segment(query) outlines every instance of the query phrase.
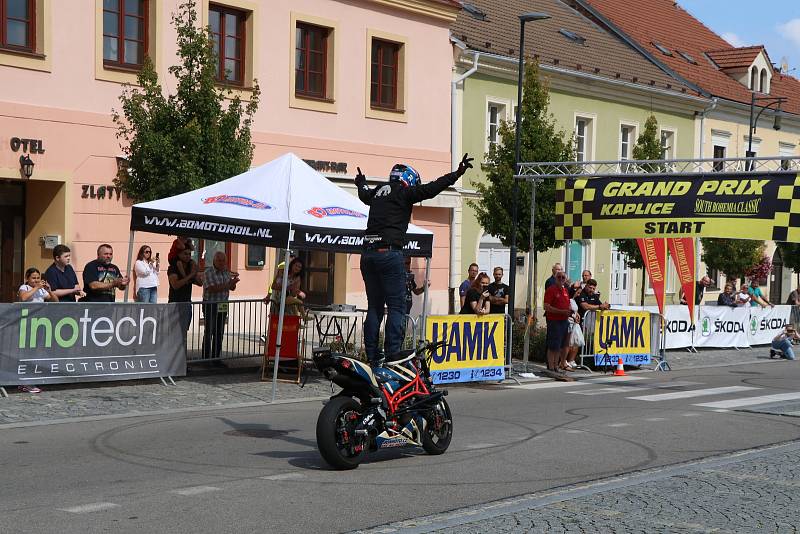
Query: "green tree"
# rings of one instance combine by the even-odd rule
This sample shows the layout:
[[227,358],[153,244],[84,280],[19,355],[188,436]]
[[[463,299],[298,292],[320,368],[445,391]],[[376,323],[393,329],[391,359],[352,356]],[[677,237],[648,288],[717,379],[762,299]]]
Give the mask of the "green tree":
[[244,172],[249,168],[253,154],[250,127],[259,103],[260,90],[255,80],[249,101],[245,104],[228,89],[221,89],[216,78],[218,60],[211,35],[207,28],[199,28],[195,1],[185,1],[172,16],[172,23],[177,33],[178,63],[167,70],[178,81],[175,94],[165,95],[151,60],[147,57],[137,78],[139,87],[126,86],[120,97],[122,111],[113,110],[112,116],[123,151],[127,159],[127,172],[120,172],[115,182],[133,201],[148,201],[196,189]]
[[777,247],[780,252],[784,267],[792,269],[797,275],[797,283],[800,287],[800,243],[782,242],[778,242]]
[[[499,131],[500,142],[492,146],[486,156],[486,167],[488,181],[473,184],[481,197],[467,202],[475,209],[478,221],[488,233],[498,237],[504,245],[510,246],[512,222],[513,188],[513,177],[515,169],[515,126],[512,121],[502,122]],[[570,161],[574,159],[573,140],[564,131],[557,128],[555,120],[548,110],[549,102],[549,89],[545,81],[540,79],[538,67],[534,62],[527,62],[525,69],[521,115],[520,138],[521,142],[520,159],[524,162]],[[534,250],[540,253],[555,246],[555,180],[545,180],[537,184],[537,196],[534,239]],[[523,181],[519,183],[517,244],[519,251],[526,252],[530,249],[531,191],[531,182]]]
[[702,259],[710,269],[717,269],[725,274],[728,280],[742,278],[746,272],[758,264],[764,256],[765,246],[764,241],[715,238],[701,238],[703,250]]
[[[633,159],[638,160],[651,160],[662,159],[662,149],[658,129],[658,123],[655,115],[651,114],[646,121],[644,131],[637,137],[637,142],[632,151]],[[625,254],[627,267],[635,269],[642,269],[642,279],[640,299],[642,305],[644,305],[645,291],[645,279],[644,262],[637,243],[635,239],[614,239],[613,243],[617,249]],[[644,164],[643,169],[651,173],[654,169],[651,164]]]

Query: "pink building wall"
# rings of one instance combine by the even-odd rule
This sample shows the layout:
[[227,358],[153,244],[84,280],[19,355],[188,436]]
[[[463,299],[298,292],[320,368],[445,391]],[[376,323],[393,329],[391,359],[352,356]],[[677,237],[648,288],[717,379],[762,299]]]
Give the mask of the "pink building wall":
[[[268,2],[253,2],[257,61],[253,68],[262,90],[261,102],[253,125],[254,167],[290,151],[305,159],[346,162],[351,177],[359,165],[369,177],[383,178],[396,161],[412,162],[428,180],[449,171],[450,84],[453,61],[447,22],[375,3],[328,0],[275,0]],[[115,249],[115,263],[124,268],[127,261],[129,200],[80,198],[84,185],[111,185],[116,172],[116,156],[121,153],[110,116],[111,108],[118,108],[122,84],[95,78],[96,1],[50,1],[49,12],[39,16],[50,16],[50,72],[0,65],[0,178],[19,178],[19,154],[8,149],[11,136],[44,140],[45,154],[32,155],[37,167],[27,190],[36,192],[36,182],[63,182],[67,193],[53,200],[68,214],[60,231],[52,221],[27,221],[25,264],[45,268],[50,262],[49,252],[38,245],[39,233],[63,232],[62,241],[73,249],[73,264],[77,270],[94,257],[97,244],[108,241]],[[335,56],[336,114],[290,107],[292,12],[322,17],[337,22]],[[367,71],[367,29],[401,34],[406,40],[405,48],[408,86],[405,123],[365,117]],[[450,210],[446,208],[416,208],[414,221],[436,232],[432,289],[446,293]],[[175,33],[169,21],[178,0],[157,2],[161,44],[154,54],[165,90],[174,91],[175,81],[166,76],[167,66],[175,61]],[[243,274],[238,296],[263,296],[269,275],[266,271],[245,270],[245,247],[237,246],[232,256],[233,266]],[[149,243],[165,260],[171,237],[145,234],[137,236],[134,254],[141,243]],[[352,257],[347,296],[363,294],[357,259]],[[162,274],[160,297],[166,298],[166,280]],[[417,279],[421,281],[424,267],[420,261]]]

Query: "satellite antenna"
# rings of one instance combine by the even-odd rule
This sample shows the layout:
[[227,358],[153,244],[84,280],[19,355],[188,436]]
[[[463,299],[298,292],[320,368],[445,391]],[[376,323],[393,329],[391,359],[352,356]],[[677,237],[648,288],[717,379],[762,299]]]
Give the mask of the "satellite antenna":
[[783,56],[781,59],[780,72],[783,74],[787,74],[789,71],[789,67],[788,60],[786,56]]

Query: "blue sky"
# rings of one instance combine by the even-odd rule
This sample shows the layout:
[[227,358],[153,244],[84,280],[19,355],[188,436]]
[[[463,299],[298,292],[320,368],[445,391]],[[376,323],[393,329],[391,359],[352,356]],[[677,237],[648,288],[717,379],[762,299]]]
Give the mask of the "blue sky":
[[800,0],[678,0],[679,5],[685,9],[714,31],[736,46],[764,44],[772,62],[779,66],[783,57],[787,58],[793,76],[800,79]]

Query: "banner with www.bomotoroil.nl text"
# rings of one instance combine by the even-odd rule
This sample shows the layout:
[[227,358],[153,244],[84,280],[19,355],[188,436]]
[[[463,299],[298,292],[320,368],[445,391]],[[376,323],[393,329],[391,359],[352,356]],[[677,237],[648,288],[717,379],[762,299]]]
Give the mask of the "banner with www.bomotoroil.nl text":
[[437,384],[491,380],[495,381],[504,380],[505,342],[505,316],[500,314],[480,315],[466,315],[429,316],[426,323],[427,334],[432,342],[445,341],[445,345],[432,354],[431,371],[433,382]]
[[799,242],[800,238],[800,179],[796,173],[778,172],[768,175],[751,176],[745,173],[733,176],[710,173],[691,177],[676,176],[665,173],[661,175],[595,178],[561,178],[557,180],[555,223],[556,240],[613,238],[676,237],[710,237]]
[[183,376],[186,372],[186,347],[176,304],[96,303],[40,303],[36,304],[0,304],[0,385],[25,384],[44,384],[153,378],[161,376]]

